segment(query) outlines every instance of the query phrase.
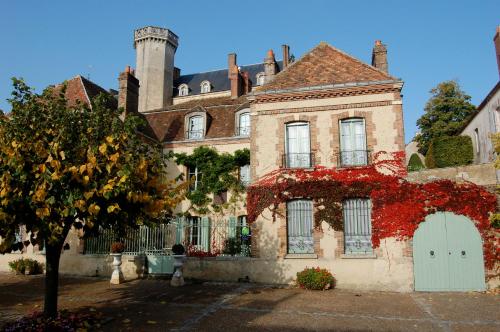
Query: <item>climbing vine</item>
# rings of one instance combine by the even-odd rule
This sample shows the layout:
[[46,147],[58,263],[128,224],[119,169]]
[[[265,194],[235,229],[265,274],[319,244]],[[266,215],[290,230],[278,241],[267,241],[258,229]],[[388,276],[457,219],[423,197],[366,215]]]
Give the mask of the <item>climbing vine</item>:
[[275,218],[279,204],[295,198],[307,198],[313,200],[315,207],[314,219],[316,228],[321,229],[321,223],[326,222],[334,229],[343,231],[342,202],[347,198],[370,198],[372,202],[372,240],[374,247],[379,247],[381,239],[392,237],[402,240],[412,238],[420,222],[424,221],[426,215],[439,211],[447,211],[468,216],[476,225],[484,241],[484,256],[487,267],[492,268],[495,263],[500,260],[500,243],[498,238],[500,230],[490,223],[488,216],[496,210],[496,196],[483,188],[471,183],[460,184],[449,180],[441,180],[422,184],[409,182],[404,179],[405,172],[402,161],[403,153],[395,153],[389,158],[376,155],[373,165],[346,169],[329,169],[322,167],[317,167],[312,170],[298,169],[279,169],[269,174],[248,188],[247,195],[248,221],[253,222],[265,209],[270,208]]
[[[176,163],[191,168],[197,168],[198,178],[184,179],[191,183],[191,189],[186,196],[192,204],[190,209],[199,214],[205,214],[209,212],[209,208],[212,208],[214,212],[219,212],[230,205],[242,200],[241,194],[246,190],[239,180],[238,168],[250,164],[250,153],[249,149],[236,150],[234,154],[224,153],[220,153],[214,148],[203,146],[199,146],[193,150],[193,154],[179,153],[174,155]],[[225,192],[231,192],[231,199],[227,202],[218,202],[213,198]],[[199,183],[194,186],[195,181]],[[181,178],[185,177],[182,173]]]

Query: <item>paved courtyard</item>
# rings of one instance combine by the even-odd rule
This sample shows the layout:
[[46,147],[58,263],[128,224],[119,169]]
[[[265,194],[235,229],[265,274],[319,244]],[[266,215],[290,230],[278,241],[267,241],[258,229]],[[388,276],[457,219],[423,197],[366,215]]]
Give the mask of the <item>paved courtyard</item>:
[[[181,288],[171,288],[166,280],[138,280],[111,287],[107,279],[63,277],[61,281],[59,307],[86,312],[93,311],[102,313],[106,321],[102,331],[500,331],[500,296],[480,293],[414,293],[406,294],[383,292],[358,292],[339,290],[332,290],[324,292],[314,292],[297,289],[245,284],[194,283]],[[0,324],[43,307],[43,276],[18,276],[0,272]]]

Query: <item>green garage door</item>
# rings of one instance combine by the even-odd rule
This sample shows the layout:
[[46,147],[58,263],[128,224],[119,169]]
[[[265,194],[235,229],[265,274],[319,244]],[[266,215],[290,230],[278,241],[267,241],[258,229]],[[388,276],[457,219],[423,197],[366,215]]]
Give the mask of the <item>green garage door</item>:
[[485,291],[485,281],[482,242],[480,235],[472,221],[466,217],[447,212],[441,212],[427,216],[425,222],[421,223],[414,235],[413,244],[415,291]]

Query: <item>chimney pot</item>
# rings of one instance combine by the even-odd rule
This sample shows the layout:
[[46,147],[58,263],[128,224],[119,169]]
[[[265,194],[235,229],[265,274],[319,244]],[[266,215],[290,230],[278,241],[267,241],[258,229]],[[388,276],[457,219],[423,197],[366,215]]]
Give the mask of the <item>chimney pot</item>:
[[283,62],[283,68],[281,69],[285,69],[289,64],[289,60],[290,58],[289,53],[289,49],[290,49],[288,45],[284,44],[283,46],[282,44]]

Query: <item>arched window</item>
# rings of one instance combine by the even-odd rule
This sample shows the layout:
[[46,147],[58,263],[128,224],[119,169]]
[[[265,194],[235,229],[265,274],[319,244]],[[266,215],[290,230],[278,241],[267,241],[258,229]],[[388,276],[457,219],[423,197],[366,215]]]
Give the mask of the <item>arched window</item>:
[[201,86],[201,93],[207,93],[211,91],[211,85],[209,81],[206,80],[202,82],[200,86]]
[[256,75],[256,85],[263,85],[265,82],[265,73],[263,72],[261,72]]
[[181,84],[178,89],[179,91],[179,96],[187,96],[189,93],[189,88],[187,84]]
[[477,127],[474,131],[475,151],[477,155],[480,155],[480,142],[479,131]]

